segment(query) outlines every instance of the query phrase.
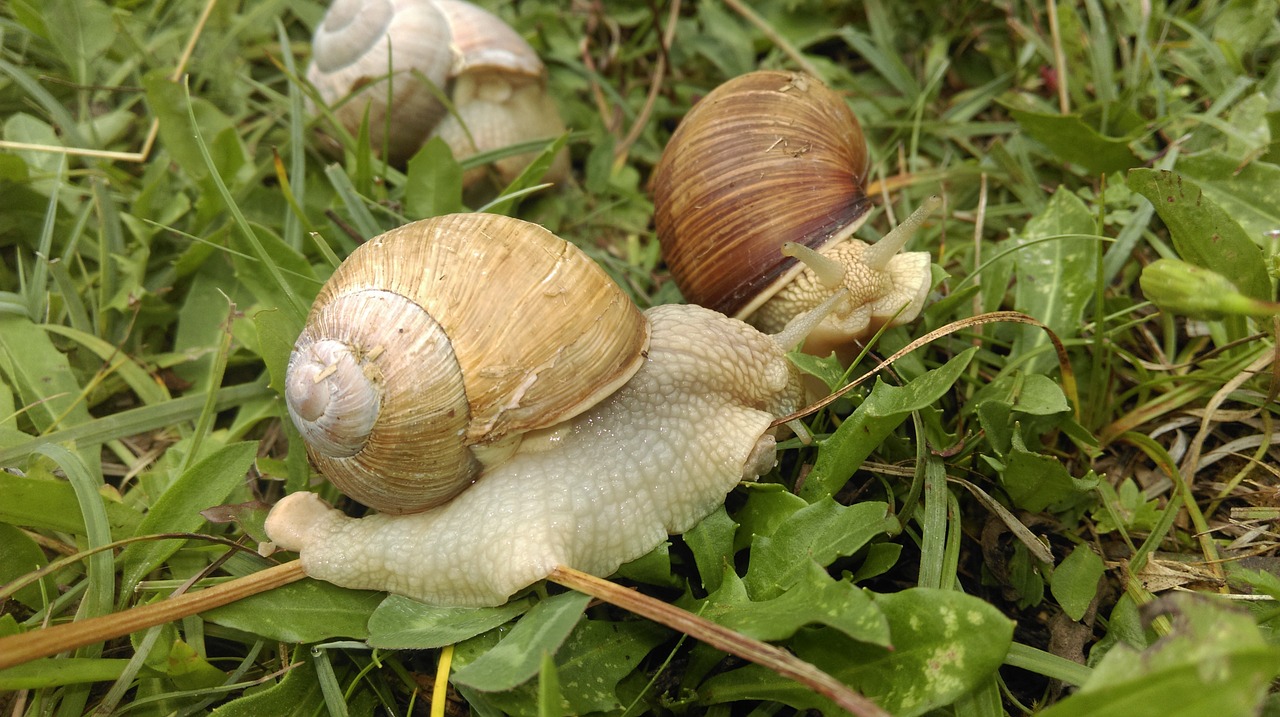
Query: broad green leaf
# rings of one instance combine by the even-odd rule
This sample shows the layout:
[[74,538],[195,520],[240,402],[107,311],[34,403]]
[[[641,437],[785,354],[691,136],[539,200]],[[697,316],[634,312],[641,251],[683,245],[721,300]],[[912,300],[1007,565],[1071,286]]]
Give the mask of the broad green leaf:
[[[201,154],[198,144],[191,131],[191,125],[187,113],[187,102],[180,84],[169,79],[170,70],[156,70],[143,76],[142,83],[146,91],[148,105],[159,122],[160,138],[167,152],[187,176],[201,183],[208,175],[208,169]],[[206,100],[192,97],[192,106],[203,135],[212,138],[227,130],[234,131],[233,122],[214,105]],[[219,167],[220,173],[225,168]]]
[[1030,425],[1021,426],[1024,443],[1034,435],[1033,431],[1048,429],[1045,421],[1036,418],[1068,414],[1071,409],[1061,388],[1052,378],[1039,374],[1030,374],[1020,371],[1013,371],[1004,374],[981,389],[971,402],[981,425],[992,446],[999,455],[1007,454],[1012,445],[1012,434],[1022,421]]
[[243,296],[246,304],[252,297],[235,279],[226,263],[219,261],[205,261],[200,271],[194,276],[178,315],[174,351],[186,353],[190,359],[173,367],[174,372],[191,385],[190,393],[203,393],[209,383],[217,346],[227,326],[231,306],[228,301],[235,301],[237,296]]
[[317,685],[317,677],[314,662],[310,659],[303,659],[291,669],[275,685],[246,694],[213,710],[211,714],[220,717],[261,717],[265,715],[276,717],[314,717],[324,709],[324,699]]
[[1221,154],[1206,153],[1201,155],[1181,157],[1177,165],[1178,173],[1196,182],[1208,197],[1241,226],[1252,241],[1262,243],[1271,231],[1280,225],[1280,168],[1277,164],[1254,160],[1241,168],[1239,161]]
[[618,623],[584,619],[570,635],[556,655],[562,685],[574,687],[566,696],[572,708],[572,715],[620,709],[617,691],[618,683],[633,672],[650,651],[670,637],[669,631],[651,622],[631,620]]
[[827,625],[854,639],[875,644],[889,645],[889,624],[866,593],[849,582],[834,580],[814,562],[809,562],[801,579],[777,597],[761,601],[751,601],[742,581],[731,568],[725,570],[720,587],[706,598],[695,601],[687,609],[736,631],[764,641],[782,641],[790,638],[803,626],[814,624]]
[[823,358],[800,352],[794,351],[787,355],[788,360],[799,368],[802,372],[817,377],[829,390],[834,391],[842,387],[845,381],[845,369],[834,352],[830,356]]
[[[1074,193],[1060,187],[1040,213],[1030,220],[1016,239],[1019,249],[1015,254],[1015,308],[1041,321],[1064,340],[1078,335],[1086,306],[1094,298],[1097,264],[1100,253],[1098,238],[1094,237],[1095,219],[1087,206]],[[1039,327],[1025,326],[1019,328],[1011,355],[1018,358],[1050,344],[1048,335]],[[1028,372],[1045,372],[1057,365],[1056,357],[1049,350],[1028,364]]]
[[384,593],[343,588],[324,582],[308,579],[287,585],[202,613],[202,617],[210,622],[284,642],[315,642],[338,637],[365,639],[368,634],[367,624],[372,613],[384,597]]
[[289,313],[276,309],[263,309],[253,313],[252,318],[258,337],[258,346],[270,377],[270,387],[283,396],[285,388],[285,376],[288,360],[298,336],[297,327]]
[[1042,113],[1011,109],[1010,114],[1023,131],[1048,147],[1053,154],[1061,160],[1082,166],[1094,175],[1108,174],[1140,165],[1141,161],[1129,147],[1134,138],[1105,136],[1078,114],[1069,115]]
[[615,577],[627,580],[671,587],[682,587],[685,579],[673,573],[669,541],[663,541],[647,553],[620,566],[615,573]]
[[48,36],[61,58],[78,83],[91,84],[98,68],[93,65],[93,61],[106,50],[115,39],[115,34],[109,30],[113,22],[111,8],[97,0],[49,0],[43,4],[43,20],[46,26],[54,29]]
[[1054,597],[1069,617],[1073,620],[1079,621],[1097,593],[1100,580],[1105,570],[1102,558],[1086,545],[1078,545],[1054,570],[1050,582],[1050,588]]
[[986,457],[999,470],[1001,483],[1016,506],[1033,513],[1039,513],[1051,507],[1062,508],[1077,501],[1098,485],[1098,477],[1090,470],[1083,478],[1075,478],[1061,461],[1054,457],[1029,451],[1023,446],[1020,437],[1014,432],[1012,448],[1001,462]]
[[1230,279],[1244,295],[1264,301],[1274,298],[1261,250],[1232,217],[1203,192],[1197,184],[1184,176],[1167,171],[1140,169],[1130,172],[1127,182],[1132,189],[1144,195],[1155,207],[1157,212],[1168,227],[1175,248],[1182,260],[1211,270]]
[[1268,644],[1250,615],[1202,595],[1174,594],[1164,599],[1163,606],[1172,612],[1173,632],[1142,652],[1119,643],[1106,654],[1077,693],[1039,713],[1044,717],[1126,717],[1137,714],[1157,714],[1167,717],[1251,717],[1257,714],[1272,680],[1280,673],[1280,648]]
[[416,152],[407,165],[404,203],[407,218],[420,219],[463,211],[462,196],[462,170],[446,143],[439,137],[432,137]]
[[[256,442],[244,441],[222,447],[193,465],[173,482],[155,501],[138,526],[138,535],[174,532],[195,532],[206,522],[200,511],[224,503],[233,490],[244,483],[246,474],[254,459],[259,446]],[[122,593],[129,594],[138,581],[161,564],[184,544],[184,540],[157,540],[130,544],[121,555],[120,562],[123,569]]]
[[[0,585],[5,585],[18,578],[45,566],[48,562],[39,546],[22,531],[5,522],[0,522]],[[51,601],[57,597],[57,588],[48,576],[39,581],[31,584],[15,592],[11,597],[32,610],[37,610],[43,607],[46,600]],[[41,582],[45,586],[42,597]],[[0,605],[5,601],[0,597]]]
[[[0,671],[0,692],[30,689],[40,689],[75,684],[112,681],[120,677],[129,663],[128,659],[86,658],[64,658],[39,659]],[[143,667],[140,677],[158,677],[160,673]]]
[[[278,321],[285,335],[291,334],[295,337],[302,332],[302,324],[287,310],[290,305],[289,289],[301,300],[309,303],[322,285],[314,276],[311,266],[302,254],[288,245],[272,232],[259,229],[255,233],[259,243],[266,256],[265,260],[258,257],[258,253],[241,232],[233,232],[229,234],[230,245],[239,252],[232,258],[237,278],[246,286],[263,309],[281,309]],[[285,287],[276,281],[277,274],[289,285]],[[268,261],[274,265],[274,269],[266,265]],[[241,305],[240,310],[249,308]]]
[[[65,355],[56,348],[46,332],[27,318],[9,314],[0,314],[0,370],[17,392],[23,403],[29,407],[25,414],[41,433],[86,423],[91,418],[82,396],[82,390]],[[85,458],[93,467],[97,465],[96,452],[91,452],[92,460]]]
[[[565,700],[568,704],[567,714],[581,715],[621,710],[619,683],[635,673],[636,668],[655,647],[670,639],[670,631],[647,620],[630,620],[615,622],[581,619],[556,653],[554,659]],[[506,692],[478,692],[464,685],[458,685],[474,707],[486,707],[513,715],[535,715],[540,686],[537,681],[531,680]],[[490,642],[487,636],[464,644]]]
[[740,525],[735,537],[734,548],[735,552],[749,547],[756,536],[770,536],[795,513],[809,505],[804,499],[775,484],[758,484],[746,490],[747,500],[734,516]]
[[732,567],[734,552],[734,539],[738,526],[728,515],[723,506],[719,507],[690,530],[684,533],[682,537],[692,551],[697,565],[703,588],[708,591],[717,591],[726,567]]
[[536,674],[544,653],[554,654],[581,617],[590,597],[582,593],[568,592],[541,601],[526,613],[499,644],[472,662],[455,671],[452,681],[485,691],[500,691],[516,687]]
[[[892,649],[852,640],[829,627],[801,631],[790,644],[792,651],[868,697],[897,717],[914,717],[950,703],[989,679],[1002,663],[1011,643],[1013,624],[993,606],[977,598],[952,591],[916,587],[899,593],[871,596],[889,622]],[[745,699],[776,700],[799,709],[821,709],[830,714],[837,714],[833,704],[804,687],[754,664],[715,676],[697,690],[704,703],[714,704]]]
[[166,673],[179,689],[189,690],[210,689],[226,683],[227,675],[199,654],[189,645],[181,640],[175,640],[169,649],[165,667]]
[[[27,476],[19,476],[0,470],[0,494],[5,497],[0,502],[0,520],[13,525],[84,535],[86,530],[72,486],[64,481]],[[112,536],[117,539],[133,535],[142,517],[137,511],[123,504],[100,496],[106,513]]]
[[890,513],[887,504],[880,502],[866,502],[848,506],[840,505],[830,498],[823,498],[796,513],[771,536],[758,536],[753,540],[748,570],[744,582],[752,599],[759,601],[776,597],[804,578],[812,561],[825,567],[839,557],[852,555],[874,537],[898,528],[897,518]]
[[910,413],[931,406],[950,390],[976,352],[976,346],[959,353],[945,364],[914,379],[904,386],[896,387],[877,381],[869,396],[837,430],[833,435],[820,443],[820,451],[815,465],[798,492],[801,497],[810,502],[836,493],[849,479],[861,464]]
[[444,607],[428,605],[399,595],[389,595],[370,616],[368,624],[369,634],[368,642],[375,647],[394,649],[427,649],[457,643],[504,624],[527,611],[533,603],[532,598],[521,598],[497,607],[474,608]]

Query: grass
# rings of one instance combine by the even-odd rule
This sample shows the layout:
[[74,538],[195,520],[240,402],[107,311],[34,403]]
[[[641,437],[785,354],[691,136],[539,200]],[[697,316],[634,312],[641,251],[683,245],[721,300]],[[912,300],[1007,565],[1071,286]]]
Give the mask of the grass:
[[[918,347],[808,420],[817,444],[784,443],[779,470],[760,485],[740,487],[698,527],[623,569],[613,580],[795,653],[899,715],[1280,715],[1277,511],[1275,278],[1280,271],[1280,24],[1272,1],[1074,4],[823,2],[564,4],[534,0],[495,9],[540,51],[568,126],[574,177],[564,187],[518,195],[502,210],[542,224],[586,250],[642,307],[681,300],[660,261],[646,179],[688,106],[724,80],[757,68],[808,69],[845,94],[868,135],[874,215],[858,236],[874,241],[933,193],[946,204],[910,247],[931,252],[941,280],[922,318],[884,333],[851,377],[928,334]],[[268,503],[309,484],[309,468],[272,388],[311,296],[356,240],[461,204],[455,165],[440,154],[402,170],[383,166],[358,136],[332,155],[297,80],[322,3],[13,2],[0,12],[0,399],[0,637],[90,618],[259,571],[269,563],[254,552]],[[450,654],[453,678],[433,708],[483,713],[775,714],[831,707],[808,689],[606,604],[582,607],[574,593],[542,585],[498,609],[435,610],[402,598],[303,581],[193,616],[0,671],[0,705],[9,713],[407,714],[431,702],[439,660]],[[846,367],[810,362],[835,387]]]

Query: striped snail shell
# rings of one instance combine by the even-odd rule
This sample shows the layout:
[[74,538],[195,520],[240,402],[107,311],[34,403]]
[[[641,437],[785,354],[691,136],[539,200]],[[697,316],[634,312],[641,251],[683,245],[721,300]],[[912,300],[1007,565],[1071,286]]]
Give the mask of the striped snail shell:
[[500,462],[516,450],[522,433],[559,423],[586,410],[626,382],[642,364],[650,325],[630,300],[586,255],[539,226],[497,215],[459,214],[419,221],[393,230],[358,247],[328,280],[315,301],[288,363],[285,394],[289,413],[303,435],[313,462],[344,494],[388,514],[416,512],[448,500],[472,483],[486,465]]
[[[657,233],[671,274],[687,300],[745,320],[768,332],[778,332],[791,318],[817,305],[842,283],[850,296],[810,337],[805,349],[824,353],[834,346],[866,337],[884,323],[909,321],[919,313],[929,288],[929,258],[927,252],[898,253],[919,220],[910,220],[901,236],[871,246],[849,238],[867,218],[870,205],[863,186],[867,172],[867,146],[859,123],[841,96],[810,76],[795,72],[757,71],[730,80],[713,90],[686,114],[663,152],[652,179]],[[784,255],[782,248],[787,242],[800,246]]]

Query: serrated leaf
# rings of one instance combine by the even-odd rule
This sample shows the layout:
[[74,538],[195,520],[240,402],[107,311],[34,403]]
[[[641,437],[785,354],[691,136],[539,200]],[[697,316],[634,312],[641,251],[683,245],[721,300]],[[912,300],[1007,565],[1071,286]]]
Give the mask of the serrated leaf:
[[739,632],[764,641],[779,641],[791,638],[801,627],[812,624],[827,625],[856,640],[883,645],[889,644],[889,627],[886,620],[867,594],[849,582],[833,580],[817,563],[810,562],[800,580],[778,596],[768,600],[751,601],[742,580],[730,568],[725,571],[720,588],[702,600],[694,601],[689,610]]
[[866,502],[848,506],[840,505],[830,498],[824,498],[797,512],[771,536],[757,536],[752,545],[750,561],[744,582],[752,599],[759,601],[776,597],[801,580],[813,562],[825,567],[839,557],[852,555],[873,538],[897,528],[897,518],[890,513],[887,504],[880,502]]
[[[1041,211],[1028,222],[1016,240],[1020,248],[1015,254],[1015,308],[1041,321],[1064,340],[1078,335],[1085,307],[1094,298],[1096,269],[1099,256],[1099,240],[1091,236],[1095,231],[1095,219],[1087,206],[1072,192],[1060,187]],[[1024,326],[1019,328],[1011,355],[1016,358],[1049,345],[1049,337],[1038,327]],[[1027,365],[1030,373],[1045,372],[1057,365],[1056,356],[1049,350]]]
[[[173,532],[196,532],[206,521],[199,511],[224,503],[232,491],[243,483],[258,449],[257,442],[245,441],[222,447],[193,465],[175,480],[155,501],[138,526],[138,535]],[[177,551],[186,542],[182,540],[157,540],[130,544],[119,557],[123,572],[122,593],[129,594],[138,581]]]
[[1141,653],[1123,643],[1115,645],[1096,666],[1091,676],[1077,693],[1041,712],[1042,717],[1126,717],[1137,714],[1158,714],[1164,717],[1198,717],[1209,714],[1219,717],[1253,717],[1265,699],[1269,684],[1280,672],[1280,648],[1267,644],[1251,616],[1202,595],[1175,594],[1163,599],[1162,606],[1172,611],[1174,626],[1172,632]]
[[746,490],[747,500],[736,512],[734,517],[739,523],[733,546],[735,552],[749,547],[756,536],[770,536],[796,512],[810,504],[804,499],[775,484],[757,484]]
[[1069,617],[1073,620],[1080,621],[1098,591],[1099,582],[1105,570],[1102,558],[1086,545],[1078,545],[1054,570],[1050,582],[1050,588],[1054,597]]
[[455,671],[451,681],[484,691],[502,691],[518,686],[536,674],[544,652],[554,654],[581,617],[590,597],[582,593],[568,592],[542,600],[526,613],[499,644],[470,663]]
[[[899,593],[872,596],[874,602],[888,619],[892,644],[891,649],[852,640],[830,628],[800,631],[790,645],[795,653],[863,694],[897,717],[914,717],[952,702],[990,678],[1001,665],[1011,643],[1013,624],[990,604],[959,592],[914,587]],[[820,709],[829,714],[838,713],[830,702],[804,687],[754,664],[711,678],[698,689],[703,701],[712,704],[747,699],[778,700],[798,709]]]
[[841,425],[832,436],[820,443],[820,451],[814,467],[797,493],[810,503],[824,496],[834,495],[849,479],[857,468],[912,411],[921,410],[937,402],[954,384],[977,351],[975,347],[959,353],[942,366],[922,374],[901,387],[891,386],[878,380],[867,398]]
[[1244,295],[1264,301],[1271,299],[1271,286],[1261,250],[1230,215],[1202,191],[1198,184],[1174,172],[1146,169],[1130,171],[1127,181],[1128,186],[1149,199],[1168,228],[1175,248],[1181,258],[1189,263],[1204,267],[1230,279]]
[[202,613],[202,617],[210,622],[283,642],[308,643],[339,637],[365,639],[368,634],[367,624],[370,616],[386,594],[380,592],[354,590],[311,579],[305,579]]
[[533,604],[533,599],[528,597],[510,601],[501,606],[480,608],[439,607],[419,602],[403,596],[390,595],[378,605],[368,621],[369,635],[368,642],[375,647],[391,649],[428,649],[457,643],[504,624],[527,611]]
[[823,358],[800,352],[792,352],[787,355],[788,360],[799,368],[802,372],[814,376],[820,380],[832,391],[839,389],[844,384],[845,368],[833,351],[830,356]]

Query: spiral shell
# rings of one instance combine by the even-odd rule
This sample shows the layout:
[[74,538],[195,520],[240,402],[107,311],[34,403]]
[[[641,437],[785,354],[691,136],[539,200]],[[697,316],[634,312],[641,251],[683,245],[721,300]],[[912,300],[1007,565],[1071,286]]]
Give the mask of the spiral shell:
[[757,71],[729,80],[712,91],[686,114],[672,137],[655,170],[653,181],[656,226],[668,268],[687,300],[741,319],[752,314],[804,266],[780,253],[783,243],[794,242],[815,248],[849,237],[865,219],[870,206],[864,188],[868,153],[860,125],[842,98],[817,80],[799,72]]
[[[566,130],[554,104],[546,94],[545,67],[529,44],[498,17],[463,0],[335,0],[314,33],[312,62],[306,76],[344,127],[351,133],[357,132],[368,110],[371,147],[380,151],[386,143],[389,160],[400,165],[413,155],[432,134],[440,134],[458,159],[525,141],[560,135]],[[529,154],[507,159],[499,169],[505,179],[512,179],[530,160]],[[447,93],[457,115],[448,113],[436,93]],[[567,173],[567,159],[560,158],[554,168],[556,177]],[[482,169],[469,174],[469,182],[483,175]]]
[[321,289],[288,364],[285,401],[317,468],[346,494],[385,513],[412,513],[444,502],[473,482],[482,466],[511,454],[524,432],[553,425],[581,413],[625,383],[641,365],[649,334],[648,322],[629,299],[584,253],[539,226],[497,215],[458,214],[411,223],[375,238],[354,251]]

